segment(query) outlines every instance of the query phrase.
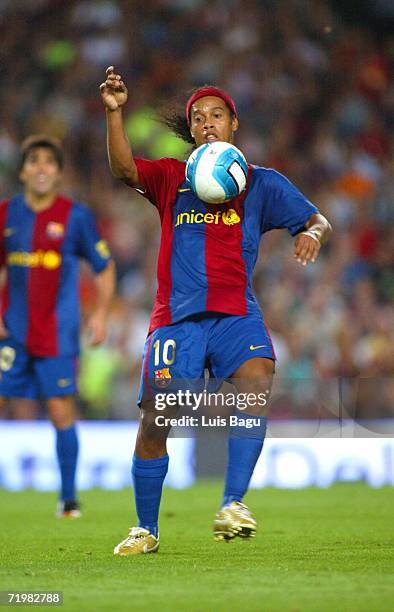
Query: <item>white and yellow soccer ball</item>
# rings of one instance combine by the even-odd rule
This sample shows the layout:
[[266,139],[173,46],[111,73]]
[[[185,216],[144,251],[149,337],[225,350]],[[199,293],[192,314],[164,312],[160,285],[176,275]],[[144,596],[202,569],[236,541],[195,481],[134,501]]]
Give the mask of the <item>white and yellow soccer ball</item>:
[[235,146],[227,142],[215,141],[215,142],[203,144],[192,152],[186,164],[186,178],[197,197],[206,203],[219,204],[230,200],[237,196],[245,190],[247,182],[248,166],[243,153]]

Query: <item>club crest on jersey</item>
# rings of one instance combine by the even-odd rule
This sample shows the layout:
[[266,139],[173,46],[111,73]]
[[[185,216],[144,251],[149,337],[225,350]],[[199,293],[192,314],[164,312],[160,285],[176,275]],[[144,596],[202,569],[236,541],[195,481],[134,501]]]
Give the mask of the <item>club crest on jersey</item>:
[[240,218],[236,211],[231,208],[222,214],[222,220],[225,225],[232,225],[236,224],[240,222]]
[[107,259],[111,257],[110,251],[108,245],[106,241],[102,239],[96,243],[95,248],[96,250],[102,258]]
[[163,369],[155,370],[155,382],[156,386],[160,388],[164,388],[168,386],[171,382],[172,378],[169,368],[161,368]]
[[51,221],[53,222],[49,222],[46,228],[46,233],[50,238],[55,239],[59,239],[63,237],[65,229],[63,224],[56,222]]

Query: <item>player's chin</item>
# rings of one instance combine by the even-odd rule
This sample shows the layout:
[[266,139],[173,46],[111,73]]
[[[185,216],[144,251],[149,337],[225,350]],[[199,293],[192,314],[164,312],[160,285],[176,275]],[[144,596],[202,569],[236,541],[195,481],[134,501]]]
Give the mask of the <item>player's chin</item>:
[[51,184],[47,184],[43,185],[35,185],[32,191],[33,191],[36,196],[41,197],[42,197],[49,194],[53,192],[55,188],[55,186]]

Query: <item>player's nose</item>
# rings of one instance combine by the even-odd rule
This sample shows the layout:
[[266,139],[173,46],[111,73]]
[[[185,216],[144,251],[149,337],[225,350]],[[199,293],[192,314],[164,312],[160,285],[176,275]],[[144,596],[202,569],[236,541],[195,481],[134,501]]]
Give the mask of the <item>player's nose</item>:
[[44,164],[40,164],[42,165],[38,165],[36,169],[36,176],[45,175],[47,175],[49,171],[47,166]]

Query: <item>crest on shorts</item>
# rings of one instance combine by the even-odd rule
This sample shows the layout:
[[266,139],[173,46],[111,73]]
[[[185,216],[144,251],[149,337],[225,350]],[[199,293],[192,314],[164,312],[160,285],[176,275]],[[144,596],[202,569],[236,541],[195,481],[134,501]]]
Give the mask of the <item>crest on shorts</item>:
[[46,232],[49,237],[53,239],[59,239],[63,237],[65,229],[63,224],[56,222],[52,221],[50,222],[49,222],[46,228]]
[[156,386],[160,388],[164,388],[168,386],[170,383],[172,378],[171,375],[169,368],[161,368],[163,369],[155,370],[155,382]]

